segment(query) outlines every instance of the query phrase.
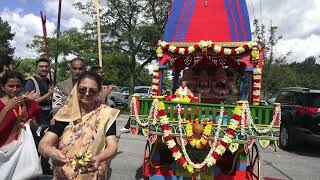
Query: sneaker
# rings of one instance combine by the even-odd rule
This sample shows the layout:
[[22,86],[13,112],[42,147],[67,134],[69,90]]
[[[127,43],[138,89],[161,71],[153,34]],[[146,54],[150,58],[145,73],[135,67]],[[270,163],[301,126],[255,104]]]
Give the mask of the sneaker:
[[123,133],[127,133],[131,131],[130,130],[126,128],[123,128],[119,130]]

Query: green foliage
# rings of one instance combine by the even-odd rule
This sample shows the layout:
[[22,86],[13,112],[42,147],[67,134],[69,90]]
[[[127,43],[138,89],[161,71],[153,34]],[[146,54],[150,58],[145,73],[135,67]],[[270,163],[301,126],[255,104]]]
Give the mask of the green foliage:
[[12,40],[15,34],[13,33],[11,33],[11,28],[7,21],[3,21],[0,16],[0,52],[6,55],[13,56],[13,55],[15,48],[10,47],[10,42],[8,41]]
[[[270,80],[270,84],[266,90],[266,91],[270,92],[274,92],[277,91],[282,88],[287,87],[305,87],[313,89],[320,89],[320,79],[318,78],[320,75],[320,64],[316,64],[316,58],[312,56],[307,58],[302,62],[298,63],[299,62],[295,62],[288,64],[272,64],[271,72],[271,76],[274,77]],[[263,73],[264,77],[265,73]]]
[[[58,41],[54,33],[53,37],[47,37],[47,44],[49,52],[49,57],[52,58],[57,54],[66,56],[70,54],[89,60],[95,59],[98,57],[96,49],[96,40],[92,36],[90,28],[86,25],[83,29],[79,30],[76,28],[72,28],[68,30],[61,33]],[[35,36],[32,42],[26,45],[27,47],[35,50],[40,56],[44,56],[43,40],[43,36]]]
[[[130,63],[130,58],[125,53],[117,52],[113,52],[109,53],[103,57],[104,63],[104,69],[105,75],[104,80],[108,81],[112,84],[115,84],[121,86],[128,86],[130,77],[128,64]],[[151,83],[151,78],[149,74],[148,69],[144,68],[143,69],[140,74],[135,80],[135,84],[140,85],[150,85]],[[139,66],[139,64],[136,65]]]
[[[109,48],[126,54],[131,59],[127,64],[129,68],[127,73],[130,74],[129,80],[130,92],[132,92],[135,81],[141,72],[144,71],[144,66],[148,64],[153,60],[157,58],[155,52],[155,45],[162,35],[164,27],[171,1],[169,0],[109,0],[105,2],[108,8],[101,9],[101,29],[104,41],[108,41],[103,43],[108,44]],[[85,4],[79,3],[74,4],[78,9],[84,13],[94,16],[94,13],[91,2]],[[144,62],[141,64],[137,63],[139,62]]]
[[37,71],[35,70],[36,64],[36,59],[32,59],[28,58],[26,59],[18,59],[14,61],[15,63],[15,65],[16,71],[20,72],[24,74],[26,78],[31,76]]
[[[278,27],[271,24],[271,25],[266,32],[266,27],[264,24],[260,24],[258,20],[254,19],[253,23],[254,25],[254,29],[252,34],[255,40],[259,42],[262,47],[266,50],[267,54],[264,59],[263,74],[262,83],[262,87],[264,94],[268,91],[269,91],[279,87],[274,87],[274,79],[281,77],[282,73],[279,77],[279,75],[274,73],[278,73],[277,69],[279,69],[279,65],[285,64],[288,57],[289,55],[290,57],[291,52],[288,52],[284,55],[277,57],[274,54],[274,49],[278,41],[282,39],[282,35],[278,35],[277,31]],[[281,73],[280,70],[279,73]]]
[[[169,9],[171,0],[107,0],[106,4],[108,8],[101,9],[101,22],[102,50],[105,55],[103,60],[106,75],[110,81],[118,85],[130,86],[131,91],[134,85],[146,85],[151,83],[149,73],[145,66],[153,60],[157,58],[155,52],[154,48],[157,42],[161,38]],[[73,29],[62,32],[59,40],[52,37],[48,37],[48,46],[50,57],[54,57],[56,53],[63,55],[73,54],[86,59],[88,64],[91,66],[98,57],[97,47],[96,22],[92,24],[87,24],[81,30]],[[79,10],[95,19],[95,11],[90,1],[84,4],[79,2],[74,4]],[[41,55],[44,51],[42,46],[43,41],[41,36],[36,36],[32,42],[27,46],[36,50]],[[59,77],[66,72],[63,66],[58,69]]]
[[163,78],[164,78],[163,81],[163,88],[169,90],[171,90],[172,86],[172,82],[169,78],[169,76],[171,72],[170,73],[167,69],[167,71],[164,71]]

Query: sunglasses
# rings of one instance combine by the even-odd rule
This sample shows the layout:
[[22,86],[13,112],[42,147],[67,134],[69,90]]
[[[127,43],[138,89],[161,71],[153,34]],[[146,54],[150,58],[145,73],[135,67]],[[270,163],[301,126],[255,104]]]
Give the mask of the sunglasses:
[[91,88],[83,87],[79,87],[78,89],[78,93],[82,95],[86,95],[88,92],[88,95],[93,96],[91,95],[95,95],[100,91],[96,88]]

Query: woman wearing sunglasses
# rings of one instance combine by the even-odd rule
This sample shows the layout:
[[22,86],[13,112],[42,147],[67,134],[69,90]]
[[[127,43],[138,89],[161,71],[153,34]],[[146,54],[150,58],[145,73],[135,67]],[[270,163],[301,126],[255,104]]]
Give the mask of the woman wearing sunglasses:
[[[41,112],[41,108],[38,103],[32,100],[31,94],[20,95],[22,94],[24,83],[24,79],[21,73],[11,71],[6,73],[2,78],[1,84],[1,88],[5,95],[4,97],[0,98],[0,179],[28,179],[42,173],[38,155],[29,124],[32,120],[39,116]],[[24,167],[28,164],[28,168]]]
[[100,78],[95,72],[85,72],[79,76],[78,84],[75,85],[65,104],[56,114],[53,118],[52,124],[41,141],[40,140],[39,150],[42,155],[49,157],[53,160],[54,166],[54,179],[104,179],[106,171],[106,162],[110,160],[117,150],[116,129],[115,119],[118,116],[119,110],[111,108],[101,103],[99,96],[102,87]]

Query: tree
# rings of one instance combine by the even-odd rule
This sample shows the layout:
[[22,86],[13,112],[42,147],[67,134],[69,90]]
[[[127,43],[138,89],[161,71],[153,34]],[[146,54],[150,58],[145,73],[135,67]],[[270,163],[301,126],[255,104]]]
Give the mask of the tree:
[[[103,80],[106,80],[113,84],[115,84],[121,86],[126,86],[129,84],[129,80],[130,74],[128,73],[130,69],[127,64],[130,62],[130,59],[127,54],[126,54],[119,52],[112,52],[107,54],[103,56],[103,58],[105,66],[104,65],[105,79]],[[135,79],[134,83],[138,85],[150,85],[151,83],[151,75],[149,75],[149,73],[148,69],[144,68],[143,68],[139,76]],[[136,65],[139,66],[139,64]]]
[[13,56],[15,48],[10,47],[10,41],[14,39],[12,38],[16,35],[13,33],[11,33],[11,28],[7,21],[3,21],[0,16],[0,53],[4,54],[5,55]]
[[[69,68],[66,58],[67,55],[72,54],[76,56],[81,57],[86,60],[87,65],[88,64],[89,68],[93,66],[98,64],[97,61],[98,54],[96,46],[96,41],[88,24],[80,30],[75,28],[70,29],[61,33],[58,41],[55,35],[47,38],[48,44],[49,53],[49,57],[53,58],[57,52],[63,56],[61,61],[58,62],[57,77],[57,82],[67,79],[69,76],[68,72]],[[118,51],[119,52],[111,52],[104,55],[104,69],[106,77],[105,79],[114,84],[122,86],[127,86],[129,83],[129,68],[130,59],[128,55]],[[27,47],[34,49],[40,56],[44,55],[43,42],[42,36],[35,36],[32,42],[27,45]],[[151,81],[148,74],[148,70],[143,68],[139,76],[135,79],[135,83],[142,85],[146,85]],[[140,64],[138,62],[137,66],[138,68]],[[106,48],[105,44],[103,47]]]
[[35,73],[36,63],[35,64],[36,60],[37,59],[31,59],[29,58],[25,59],[21,59],[19,58],[14,61],[16,70],[18,72],[20,72],[25,75],[26,79],[27,78],[31,76]]
[[[49,51],[49,58],[53,58],[57,52],[60,55],[66,56],[70,54],[87,59],[89,64],[89,62],[97,57],[96,42],[92,36],[90,27],[86,26],[80,30],[76,28],[72,28],[61,33],[58,41],[54,32],[52,37],[47,37],[47,44]],[[43,44],[43,36],[35,36],[31,43],[27,43],[27,47],[33,49],[41,56],[43,56],[44,49]]]
[[254,18],[254,30],[252,34],[253,36],[260,44],[266,50],[267,54],[265,57],[264,61],[263,72],[263,81],[262,85],[264,94],[266,94],[267,91],[271,91],[273,89],[271,81],[272,81],[272,78],[277,78],[273,72],[272,68],[274,64],[285,64],[288,57],[289,55],[290,57],[291,52],[286,52],[286,54],[278,57],[277,58],[274,54],[274,49],[278,41],[282,39],[282,36],[277,34],[278,27],[271,24],[268,30],[268,34],[267,34],[265,25],[264,24],[260,24],[258,20]]
[[[109,0],[105,2],[108,8],[101,10],[102,18],[101,24],[102,26],[101,30],[104,36],[104,44],[108,44],[110,48],[127,54],[130,59],[128,66],[129,68],[128,74],[130,75],[129,80],[130,93],[132,93],[135,83],[134,81],[148,63],[157,58],[155,52],[155,46],[158,40],[160,40],[163,33],[165,23],[171,1],[169,0]],[[76,3],[76,6],[83,12],[87,14],[94,15],[91,3],[89,2],[85,4]],[[141,61],[141,65],[137,63]]]

